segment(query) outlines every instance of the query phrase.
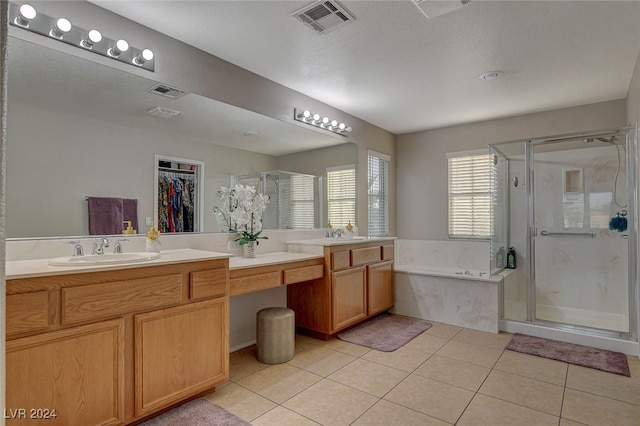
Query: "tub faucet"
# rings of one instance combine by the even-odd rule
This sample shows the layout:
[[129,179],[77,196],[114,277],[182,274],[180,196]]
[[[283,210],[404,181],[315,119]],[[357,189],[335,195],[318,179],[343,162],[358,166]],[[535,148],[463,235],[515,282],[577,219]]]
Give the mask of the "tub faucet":
[[473,274],[468,270],[465,270],[464,275],[465,275],[469,276]]
[[109,247],[109,240],[105,237],[101,237],[94,241],[93,248],[93,252],[92,254],[96,255],[100,255],[104,254],[104,249],[105,247]]
[[115,243],[113,253],[120,254],[118,253],[122,253],[122,249],[121,242],[125,242],[129,241],[128,239],[124,238],[118,238]]

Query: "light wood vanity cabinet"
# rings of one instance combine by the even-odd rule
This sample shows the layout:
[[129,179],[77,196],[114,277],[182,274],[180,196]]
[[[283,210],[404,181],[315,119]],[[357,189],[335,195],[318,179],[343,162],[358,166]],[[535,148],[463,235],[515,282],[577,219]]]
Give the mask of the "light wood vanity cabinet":
[[227,378],[228,368],[227,347],[220,343],[226,340],[226,331],[219,325],[225,323],[228,316],[227,303],[222,299],[214,299],[142,314],[134,316],[135,330],[135,365],[138,366],[135,373],[136,416],[144,416],[191,396],[211,388]]
[[339,330],[367,318],[366,279],[366,271],[365,267],[357,267],[353,268],[331,273],[331,305],[332,313],[331,318],[332,330]]
[[392,307],[394,303],[393,288],[393,258],[394,250],[393,239],[379,242],[366,241],[361,243],[329,246],[324,246],[325,262],[325,278],[307,282],[288,287],[288,306],[296,312],[296,325],[299,329],[317,337],[328,338],[344,330]]
[[323,258],[317,258],[315,259],[301,260],[250,267],[237,268],[230,271],[230,295],[235,296],[248,293],[270,289],[286,285],[294,284],[323,278],[324,275]]
[[[26,408],[27,419],[12,418],[10,411],[6,424],[89,425],[114,425],[131,423],[195,395],[214,389],[217,384],[228,379],[228,293],[228,258],[97,272],[7,280],[6,410]],[[37,420],[30,418],[30,409],[55,410],[56,418]],[[46,413],[34,411],[34,415]]]

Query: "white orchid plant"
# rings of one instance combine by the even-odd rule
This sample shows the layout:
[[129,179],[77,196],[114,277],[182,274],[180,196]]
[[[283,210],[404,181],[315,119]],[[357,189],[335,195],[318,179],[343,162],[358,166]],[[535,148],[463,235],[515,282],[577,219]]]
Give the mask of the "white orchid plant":
[[241,236],[234,240],[241,245],[254,241],[259,245],[259,239],[268,239],[264,236],[260,236],[262,229],[262,217],[269,201],[269,196],[261,193],[257,193],[255,187],[248,185],[236,185],[230,188],[223,187],[217,192],[217,196],[222,200],[222,205],[214,207],[214,213],[218,222],[227,227],[228,232],[239,233]]

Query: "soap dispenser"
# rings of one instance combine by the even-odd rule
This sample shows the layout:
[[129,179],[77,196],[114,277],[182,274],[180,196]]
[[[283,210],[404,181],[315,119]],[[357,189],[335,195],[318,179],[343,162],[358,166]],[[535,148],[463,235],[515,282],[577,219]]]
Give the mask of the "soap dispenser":
[[352,237],[353,235],[354,228],[350,221],[349,221],[345,228],[345,233],[347,237]]
[[124,229],[122,233],[127,235],[136,234],[136,230],[132,227],[132,221],[123,221],[123,223],[127,225],[125,229]]
[[155,227],[154,221],[152,221],[150,230],[146,234],[146,251],[151,252],[160,253],[160,244],[159,237],[160,233]]

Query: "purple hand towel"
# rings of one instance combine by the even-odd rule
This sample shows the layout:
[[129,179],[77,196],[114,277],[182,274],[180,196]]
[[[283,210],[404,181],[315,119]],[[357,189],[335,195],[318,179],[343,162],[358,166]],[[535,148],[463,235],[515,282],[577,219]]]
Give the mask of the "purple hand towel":
[[[131,221],[131,226],[135,229],[137,233],[139,232],[138,223],[138,216],[137,207],[138,199],[123,199],[123,221]],[[123,223],[123,229],[126,229],[126,225]]]
[[121,234],[123,229],[123,200],[120,198],[96,197],[88,197],[89,225],[89,235],[104,235]]

